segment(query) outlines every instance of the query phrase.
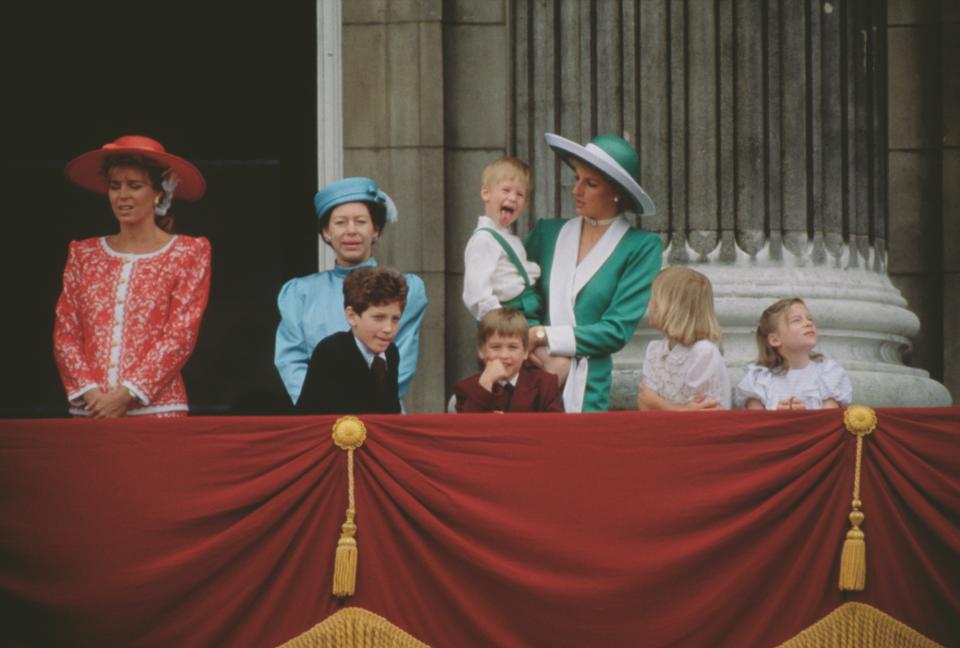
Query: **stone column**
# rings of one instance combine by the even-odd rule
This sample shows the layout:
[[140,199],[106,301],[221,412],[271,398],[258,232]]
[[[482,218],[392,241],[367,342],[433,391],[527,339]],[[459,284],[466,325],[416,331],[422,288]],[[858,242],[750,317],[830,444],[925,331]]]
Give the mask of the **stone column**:
[[442,7],[441,0],[424,0],[420,2],[344,2],[342,19],[344,155],[343,174],[372,176],[395,201],[399,211],[399,224],[388,226],[373,252],[380,263],[417,274],[424,280],[430,301],[420,332],[420,354],[416,376],[405,403],[409,412],[441,411],[444,403],[444,324],[445,318],[444,229],[437,225],[443,222],[444,173]]
[[[317,93],[318,171],[317,186],[321,187],[343,177],[343,132],[342,87],[341,0],[318,0],[316,5],[317,27]],[[336,256],[323,240],[319,232],[317,237],[319,270],[332,269]]]
[[444,90],[445,173],[447,180],[444,190],[445,265],[446,269],[445,354],[446,383],[449,396],[456,381],[477,371],[476,337],[477,325],[462,301],[465,246],[483,210],[480,194],[481,176],[485,166],[508,152],[511,117],[511,43],[507,7],[509,3],[501,0],[446,0],[444,7]]
[[[584,142],[599,132],[620,133],[637,146],[642,161],[641,182],[658,204],[658,213],[637,225],[660,233],[666,244],[664,264],[689,264],[711,277],[724,336],[725,356],[735,383],[744,364],[756,356],[753,334],[761,310],[780,297],[798,295],[806,300],[820,328],[820,350],[846,367],[854,381],[855,400],[875,406],[949,404],[949,394],[923,370],[906,367],[900,358],[920,324],[887,276],[886,99],[885,7],[880,3],[768,0],[720,0],[689,3],[682,0],[612,1],[608,2],[519,0],[513,4],[515,36],[515,150],[535,167],[534,217],[571,216],[570,175],[542,143],[547,130]],[[633,407],[645,344],[659,334],[643,327],[616,360],[613,404],[620,408]]]
[[954,402],[960,402],[960,185],[957,181],[960,176],[960,2],[923,3],[889,2],[887,16],[889,124],[888,145],[888,174],[889,210],[898,217],[890,221],[888,273],[923,322],[911,352],[911,363],[927,367],[934,375],[941,374],[945,385],[951,392]]

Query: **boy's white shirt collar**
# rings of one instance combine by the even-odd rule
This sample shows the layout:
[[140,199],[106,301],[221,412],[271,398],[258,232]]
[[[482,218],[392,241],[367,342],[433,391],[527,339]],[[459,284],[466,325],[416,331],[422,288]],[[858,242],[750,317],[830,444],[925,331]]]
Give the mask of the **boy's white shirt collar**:
[[374,357],[379,357],[383,359],[386,364],[387,359],[384,352],[375,353],[368,349],[362,341],[354,335],[354,339],[357,346],[364,358],[369,369],[372,364]]
[[486,215],[481,215],[478,219],[477,229],[488,227],[502,233],[511,235],[513,234],[509,227],[503,227],[498,222]]
[[520,369],[513,375],[513,377],[507,380],[498,380],[497,382],[501,387],[508,383],[515,387],[517,383],[519,377]]

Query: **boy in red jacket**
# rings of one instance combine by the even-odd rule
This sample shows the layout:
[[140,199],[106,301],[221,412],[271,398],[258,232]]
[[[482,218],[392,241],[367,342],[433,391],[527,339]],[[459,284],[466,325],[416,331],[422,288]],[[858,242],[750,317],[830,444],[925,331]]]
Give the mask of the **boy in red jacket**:
[[484,364],[484,371],[459,381],[455,386],[456,408],[458,412],[563,412],[561,393],[556,375],[523,364],[528,352],[528,325],[525,317],[520,311],[510,308],[499,308],[487,312],[480,321],[478,332],[478,356]]

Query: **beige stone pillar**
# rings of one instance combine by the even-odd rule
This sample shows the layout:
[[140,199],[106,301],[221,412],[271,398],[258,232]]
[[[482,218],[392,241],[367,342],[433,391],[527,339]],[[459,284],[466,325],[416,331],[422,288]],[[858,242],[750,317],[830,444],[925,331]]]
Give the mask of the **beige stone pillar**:
[[483,210],[479,195],[482,170],[490,162],[511,151],[512,132],[511,53],[513,47],[509,24],[509,2],[500,1],[453,0],[446,3],[445,28],[446,165],[447,181],[445,189],[446,217],[444,223],[446,230],[446,372],[448,389],[459,379],[477,371],[476,340],[476,324],[462,302],[464,247]]
[[344,174],[372,176],[395,201],[399,211],[399,224],[388,226],[374,253],[380,263],[422,276],[430,299],[421,331],[420,355],[415,379],[405,404],[410,412],[435,411],[443,408],[444,386],[445,257],[444,252],[444,140],[442,0],[411,2],[376,0],[343,2],[343,70]]
[[889,274],[923,322],[910,355],[910,365],[929,367],[932,373],[941,375],[955,402],[960,402],[960,181],[960,4],[953,2],[888,2],[887,15],[889,123],[888,153],[890,212]]

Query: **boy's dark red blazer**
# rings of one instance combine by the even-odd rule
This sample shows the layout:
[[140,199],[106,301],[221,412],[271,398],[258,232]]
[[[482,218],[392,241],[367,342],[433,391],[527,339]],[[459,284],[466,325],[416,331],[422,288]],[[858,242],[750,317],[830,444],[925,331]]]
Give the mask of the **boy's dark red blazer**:
[[516,385],[510,397],[504,389],[496,389],[492,392],[485,390],[479,383],[480,373],[464,378],[455,385],[456,408],[459,413],[506,411],[507,412],[563,412],[562,393],[555,375],[534,367],[524,366],[520,371]]

